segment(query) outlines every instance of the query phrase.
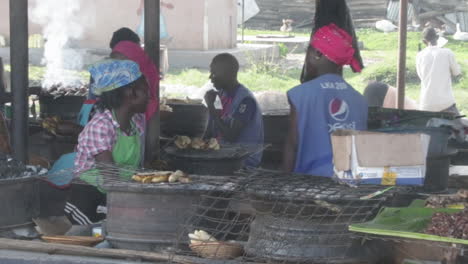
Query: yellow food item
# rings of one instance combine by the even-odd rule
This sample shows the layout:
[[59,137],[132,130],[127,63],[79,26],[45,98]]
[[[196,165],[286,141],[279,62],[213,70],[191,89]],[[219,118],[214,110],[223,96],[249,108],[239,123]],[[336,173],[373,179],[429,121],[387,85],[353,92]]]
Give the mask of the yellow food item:
[[139,182],[142,182],[143,179],[144,178],[138,175],[133,175],[132,178],[132,180]]
[[174,143],[178,149],[185,149],[190,148],[196,150],[220,150],[220,145],[217,139],[216,138],[212,138],[209,140],[204,140],[201,138],[192,138],[192,139],[186,136],[177,136],[174,142]]
[[194,245],[195,244],[200,244],[204,242],[199,240],[201,239],[200,238],[194,234],[188,234],[190,239],[190,244]]
[[188,177],[186,176],[185,177],[181,177],[177,180],[181,183],[189,183],[193,181]]
[[160,171],[150,172],[138,173],[132,176],[132,180],[142,183],[159,183],[168,182],[173,183],[178,181],[183,183],[187,183],[191,182],[191,179],[183,172],[179,170],[178,170],[174,172],[170,171]]
[[141,182],[144,183],[151,183],[153,179],[153,177],[151,176],[147,176],[143,178]]
[[201,149],[205,149],[207,144],[206,144],[204,140],[200,138],[195,138],[191,140],[191,148],[193,149],[197,149],[197,150]]
[[196,230],[192,233],[188,234],[190,241],[191,244],[197,244],[209,242],[217,242],[217,241],[214,237],[203,230]]
[[220,146],[218,140],[215,138],[211,138],[208,142],[208,149],[213,150],[219,150],[220,148]]
[[168,182],[169,176],[165,175],[160,175],[162,176],[158,176],[152,177],[152,178],[151,182],[153,183],[157,183]]
[[175,142],[174,142],[177,148],[181,149],[185,149],[189,147],[191,144],[191,139],[189,137],[185,136],[177,136]]
[[165,104],[162,104],[160,107],[160,111],[171,112],[173,112],[173,109],[169,106]]
[[168,181],[171,183],[173,183],[179,180],[179,178],[185,176],[185,175],[182,171],[178,170],[177,171],[173,173],[169,176]]

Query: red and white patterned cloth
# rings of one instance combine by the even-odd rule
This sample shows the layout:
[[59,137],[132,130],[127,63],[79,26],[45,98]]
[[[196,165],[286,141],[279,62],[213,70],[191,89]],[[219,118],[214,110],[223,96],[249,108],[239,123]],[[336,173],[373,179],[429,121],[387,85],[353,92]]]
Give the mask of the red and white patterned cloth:
[[[75,172],[82,172],[93,168],[95,163],[95,156],[105,151],[112,151],[117,139],[117,130],[120,126],[117,121],[113,119],[113,115],[108,109],[103,112],[99,112],[95,114],[90,122],[86,126],[79,136],[76,150],[77,154],[75,160]],[[132,119],[136,126],[140,135],[143,136],[145,129],[145,118],[144,114],[136,114]],[[141,144],[145,144],[143,140]]]

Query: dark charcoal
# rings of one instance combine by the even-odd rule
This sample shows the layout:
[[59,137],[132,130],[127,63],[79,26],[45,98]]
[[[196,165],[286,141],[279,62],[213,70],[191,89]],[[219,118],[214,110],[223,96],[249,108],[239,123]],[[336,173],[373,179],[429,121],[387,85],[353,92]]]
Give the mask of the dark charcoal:
[[48,95],[52,96],[56,98],[64,96],[86,96],[88,92],[89,85],[81,83],[78,83],[74,86],[65,86],[62,84],[57,84],[50,87],[45,91],[44,90],[43,95]]
[[45,174],[47,170],[34,166],[26,166],[20,162],[12,158],[11,156],[0,153],[0,180],[14,179],[28,177]]
[[432,218],[430,225],[426,228],[425,233],[435,235],[446,237],[456,238],[461,239],[468,239],[468,210],[464,210],[460,212],[455,214],[441,213],[435,213]]

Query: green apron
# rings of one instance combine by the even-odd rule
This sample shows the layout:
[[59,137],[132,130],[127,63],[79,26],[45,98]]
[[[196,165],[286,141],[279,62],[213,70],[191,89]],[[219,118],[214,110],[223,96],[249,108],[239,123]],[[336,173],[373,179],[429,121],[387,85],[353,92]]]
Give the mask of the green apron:
[[[141,141],[140,136],[135,124],[132,121],[132,130],[134,135],[130,136],[126,136],[119,127],[117,130],[117,139],[112,151],[112,156],[115,164],[121,167],[127,168],[130,170],[138,168],[140,164],[141,160]],[[102,192],[104,193],[104,190],[97,185],[102,184],[102,177],[100,177],[99,169],[93,169],[83,173],[80,177],[80,179],[98,188]],[[133,173],[125,171],[120,171],[120,178],[124,180],[130,180],[133,174]],[[115,115],[112,116],[115,118]]]

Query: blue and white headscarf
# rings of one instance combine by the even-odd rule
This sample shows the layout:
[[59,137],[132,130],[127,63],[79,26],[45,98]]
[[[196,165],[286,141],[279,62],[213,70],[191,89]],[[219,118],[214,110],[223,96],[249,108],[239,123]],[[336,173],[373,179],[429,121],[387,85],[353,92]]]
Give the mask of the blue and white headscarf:
[[98,96],[102,95],[102,93],[110,91],[127,85],[135,81],[140,78],[142,74],[137,63],[129,60],[104,60],[93,65],[89,67],[89,71],[93,80],[92,89],[93,93]]

